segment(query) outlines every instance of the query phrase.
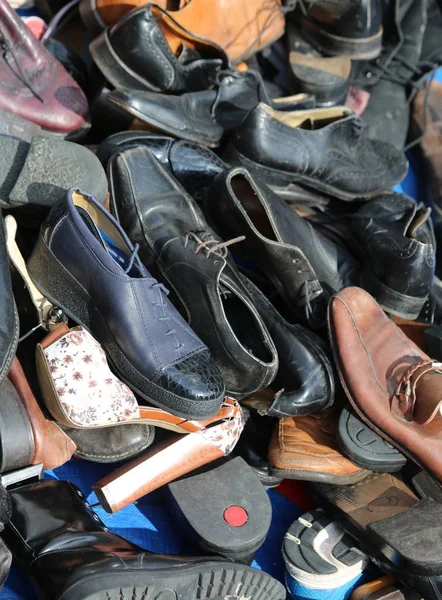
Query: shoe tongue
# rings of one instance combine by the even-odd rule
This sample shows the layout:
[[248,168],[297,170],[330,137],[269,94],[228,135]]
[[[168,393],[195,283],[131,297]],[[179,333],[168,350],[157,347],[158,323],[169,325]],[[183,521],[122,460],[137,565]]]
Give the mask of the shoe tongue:
[[99,230],[90,216],[86,210],[81,207],[76,206],[76,210],[89,230],[99,242],[102,247],[106,250],[106,246],[101,235]]
[[244,73],[242,76],[238,74],[227,75],[222,81],[218,89],[218,93],[212,110],[217,122],[223,127],[226,133],[235,130],[252,109],[256,107],[262,99],[262,94],[267,95],[261,88],[262,84],[250,74]]
[[[129,263],[129,259],[125,253],[114,243],[112,239],[103,232],[97,227],[87,211],[80,207],[76,208],[83,221],[91,233],[97,240],[105,251],[124,271],[127,269]],[[137,274],[133,268],[129,275],[133,276],[137,276]]]
[[176,52],[176,56],[179,63],[185,65],[194,61],[202,58],[199,52],[191,48],[184,43],[183,42]]

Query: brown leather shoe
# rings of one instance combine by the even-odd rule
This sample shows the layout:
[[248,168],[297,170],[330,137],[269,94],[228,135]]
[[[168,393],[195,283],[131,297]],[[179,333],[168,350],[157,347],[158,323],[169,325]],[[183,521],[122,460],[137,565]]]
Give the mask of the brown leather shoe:
[[[160,0],[157,4],[162,8],[167,10],[177,23],[194,34],[215,42],[225,50],[234,64],[246,60],[281,37],[284,33],[285,21],[280,0],[191,0],[183,6],[183,0]],[[105,26],[114,24],[127,12],[145,4],[144,0],[81,0],[80,11],[84,21],[90,32],[99,33]]]
[[285,478],[344,485],[358,482],[368,475],[369,471],[364,470],[356,466],[340,452],[336,439],[337,419],[336,412],[332,409],[309,416],[294,418],[292,417],[281,419],[276,426],[269,448],[269,464],[271,473]]
[[42,412],[34,396],[18,359],[15,356],[10,370],[6,384],[8,403],[3,397],[0,412],[0,419],[2,459],[1,470],[7,471],[29,465],[43,463],[45,469],[52,469],[62,465],[71,458],[76,449],[74,442],[59,428],[57,424],[47,419]]
[[343,290],[333,297],[329,306],[329,332],[338,370],[349,400],[362,419],[379,434],[440,481],[442,481],[442,364],[433,361],[422,351],[390,320],[372,297],[361,288],[351,287]]

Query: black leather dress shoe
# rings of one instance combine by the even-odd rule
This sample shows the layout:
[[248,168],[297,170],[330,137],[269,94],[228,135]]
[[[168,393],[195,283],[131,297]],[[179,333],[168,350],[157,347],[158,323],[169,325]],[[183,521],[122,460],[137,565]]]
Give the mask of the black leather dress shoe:
[[2,313],[0,333],[0,383],[6,378],[15,355],[17,349],[20,329],[18,314],[13,293],[12,287],[8,254],[6,246],[2,212],[0,210],[0,246],[2,257],[0,268],[0,305],[2,309]]
[[353,282],[358,270],[358,263],[346,252],[318,232],[266,186],[257,184],[245,168],[233,168],[216,177],[209,190],[205,207],[206,211],[214,225],[225,239],[242,235],[246,238],[236,249],[238,253],[254,262],[269,279],[293,311],[311,326],[320,328],[324,323],[328,299],[335,292]]
[[233,261],[227,251],[228,242],[222,242],[209,227],[196,203],[162,166],[146,147],[138,147],[114,154],[108,165],[112,210],[132,240],[140,246],[140,256],[145,265],[155,265],[161,277],[171,290],[177,307],[187,319],[193,329],[208,346],[223,376],[228,394],[236,398],[243,398],[268,386],[276,374],[278,362],[276,351],[267,330],[242,283]]
[[69,190],[64,201],[55,205],[43,227],[28,265],[29,274],[39,290],[70,317],[83,326],[101,343],[116,374],[148,402],[184,418],[204,419],[217,413],[224,398],[224,385],[218,369],[207,348],[178,313],[168,298],[168,291],[151,276],[138,257],[138,248],[133,246],[125,233],[111,215],[89,195],[79,190]]
[[335,395],[335,376],[330,356],[331,350],[321,338],[301,325],[289,323],[278,311],[262,291],[247,278],[243,276],[243,282],[257,309],[268,329],[277,350],[279,359],[278,373],[270,386],[276,393],[273,401],[266,414],[276,418],[303,416],[314,414],[332,406]]
[[59,424],[59,425],[75,443],[77,447],[74,455],[81,459],[99,463],[112,463],[135,458],[147,450],[152,444],[155,438],[155,427],[149,425],[139,424],[131,424],[121,425],[114,427],[107,427],[99,429],[80,429],[72,428]]
[[346,201],[372,197],[392,187],[406,176],[408,165],[404,153],[386,143],[369,139],[365,131],[363,121],[352,113],[350,109],[343,107],[286,113],[274,110],[262,103],[253,109],[234,133],[223,156],[224,160],[232,165],[243,165],[253,174],[261,174],[269,185],[276,185],[282,188],[297,184]]
[[357,243],[363,257],[363,271],[360,284],[375,297],[384,310],[406,319],[416,319],[427,299],[433,285],[436,260],[436,243],[429,209],[410,198],[401,194],[390,193],[381,196],[361,207],[350,224],[354,239]]
[[140,146],[145,146],[152,152],[157,159],[175,178],[197,202],[201,202],[204,194],[214,177],[228,168],[226,164],[211,150],[203,146],[161,135],[144,131],[125,131],[110,136],[98,147],[97,156],[105,168],[113,153]]
[[229,67],[229,60],[224,51],[214,43],[193,34],[178,25],[168,13],[156,5],[148,4],[126,14],[116,25],[109,27],[91,43],[90,50],[95,62],[107,80],[116,88],[126,88],[159,92],[178,93],[208,89],[216,79],[216,74],[222,69]]
[[382,0],[351,0],[344,2],[337,2],[333,0],[316,0],[309,7],[302,20],[303,35],[322,52],[327,55],[345,55],[355,59],[369,59],[378,57],[382,48],[382,23],[383,17]]
[[179,95],[170,95],[126,89],[117,89],[107,96],[108,101],[159,131],[179,138],[211,147],[217,147],[223,137],[236,129],[252,109],[262,102],[269,105],[274,104],[280,111],[301,109],[310,101],[308,96],[301,94],[272,101],[268,98],[261,76],[256,71],[236,72],[227,69],[218,75],[216,89],[212,89]]
[[159,600],[189,600],[228,597],[232,600],[239,600],[245,597],[266,600],[284,600],[285,592],[283,586],[268,575],[244,565],[228,562],[220,558],[193,558],[153,554],[108,531],[76,486],[66,481],[53,480],[27,485],[9,492],[12,505],[11,525],[6,528],[3,537],[23,571],[31,578],[42,600],[127,600],[144,597]]

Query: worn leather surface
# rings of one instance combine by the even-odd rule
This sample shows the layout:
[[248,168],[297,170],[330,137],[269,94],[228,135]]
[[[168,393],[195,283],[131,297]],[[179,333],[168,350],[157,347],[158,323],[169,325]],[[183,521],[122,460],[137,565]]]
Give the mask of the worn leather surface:
[[295,418],[291,417],[280,419],[275,429],[269,448],[269,462],[274,468],[291,471],[295,480],[297,472],[311,473],[338,476],[343,476],[363,474],[363,470],[355,465],[341,453],[336,439],[337,421],[337,414],[331,409],[309,416]]
[[194,141],[212,147],[219,145],[222,137],[236,129],[251,110],[261,102],[270,103],[260,75],[252,70],[244,72],[225,71],[218,79],[216,88],[179,95],[168,95],[138,90],[115,90],[109,94],[109,100],[144,121],[167,133],[183,139]]
[[279,359],[278,372],[270,387],[277,393],[268,411],[268,415],[279,418],[283,417],[308,415],[330,407],[334,400],[335,386],[333,367],[326,344],[317,335],[298,324],[291,324],[282,316],[262,292],[247,278],[243,277],[243,282],[253,301],[255,306],[267,327],[277,350]]
[[179,95],[169,95],[137,90],[115,90],[109,94],[109,99],[119,107],[137,116],[137,118],[151,125],[168,134],[212,147],[218,146],[224,133],[223,127],[217,123],[212,113],[212,107],[218,93],[214,90],[202,91]]
[[365,38],[373,36],[380,31],[382,25],[383,15],[383,8],[381,0],[346,0],[342,2],[336,2],[332,0],[318,0],[307,11],[307,17],[318,25],[325,31],[334,35],[352,39]]
[[108,137],[98,148],[97,155],[105,168],[111,156],[118,151],[140,146],[146,146],[159,161],[175,178],[196,201],[201,201],[205,191],[215,176],[227,168],[224,162],[211,150],[200,145],[158,134],[141,131],[128,131],[118,133]]
[[433,413],[440,400],[442,381],[442,375],[432,371],[420,378],[415,391],[415,410],[417,420],[410,420],[401,408],[400,396],[395,395],[399,382],[409,368],[423,360],[429,359],[387,316],[371,296],[360,288],[345,288],[331,300],[329,311],[329,330],[338,368],[350,402],[365,421],[400,450],[442,482],[442,420],[439,412],[426,425],[420,422]]
[[[0,107],[36,123],[45,129],[62,134],[68,134],[85,126],[88,118],[88,104],[84,93],[64,68],[34,36],[6,0],[0,0],[1,33],[8,48],[5,59],[0,62]],[[25,79],[30,82],[32,87],[42,100],[36,97],[18,74],[15,61],[18,62]]]
[[12,506],[12,517],[11,524],[4,533],[4,539],[25,573],[30,576],[43,600],[58,600],[65,590],[89,576],[101,574],[105,577],[116,569],[148,572],[155,569],[174,568],[191,564],[200,565],[213,563],[220,559],[187,558],[157,555],[152,554],[108,531],[86,501],[80,490],[74,485],[66,481],[57,481],[53,480],[29,485],[10,491]]
[[63,426],[63,429],[75,443],[77,447],[75,452],[75,456],[89,461],[101,463],[111,463],[134,458],[147,450],[153,443],[155,436],[155,427],[145,424],[138,423],[136,424],[127,424],[99,429],[74,429]]
[[[160,402],[170,402],[172,413],[178,398],[188,398],[202,402],[223,397],[223,381],[205,346],[175,309],[167,297],[168,293],[164,287],[160,286],[138,259],[134,261],[135,276],[127,275],[106,250],[94,225],[87,225],[73,202],[71,193],[67,193],[66,200],[56,206],[47,223],[50,233],[48,245],[53,256],[85,290],[92,304],[106,323],[111,337],[141,376],[155,385],[151,392],[161,396]],[[88,199],[91,212],[97,211],[113,232],[119,232],[127,247],[128,257],[133,251],[133,246],[111,215],[94,200]],[[106,350],[110,340],[101,338],[100,319],[93,318],[90,331]]]
[[[183,27],[195,34],[214,41],[226,50],[231,60],[238,62],[249,58],[260,49],[277,40],[284,33],[284,18],[281,12],[281,0],[240,0],[214,0],[210,2],[203,0],[192,0],[179,10],[170,3],[163,0],[157,3],[163,8],[169,10],[169,14]],[[142,4],[139,0],[131,0],[124,3],[113,0],[97,0],[97,8],[101,19],[107,24],[115,24],[124,13]],[[168,31],[165,39],[169,37]]]
[[140,89],[151,89],[159,92],[180,93],[207,89],[213,82],[218,71],[228,66],[229,62],[223,50],[213,42],[194,35],[178,24],[167,13],[152,5],[139,8],[126,15],[115,25],[107,30],[106,34],[113,51],[124,64],[146,82],[148,87],[140,81]]
[[349,254],[319,233],[312,226],[266,186],[254,180],[245,168],[233,168],[218,176],[213,182],[206,200],[206,210],[218,230],[231,237],[245,234],[246,238],[238,247],[238,252],[256,263],[272,282],[278,291],[290,306],[303,314],[308,296],[313,303],[314,318],[319,321],[324,319],[328,296],[357,278],[358,264]]
[[[176,302],[194,330],[208,346],[223,376],[228,394],[241,397],[264,388],[272,381],[277,369],[276,351],[267,331],[239,277],[232,260],[222,249],[216,252],[209,252],[210,248],[221,241],[208,226],[199,208],[185,191],[164,169],[146,147],[140,147],[127,150],[113,156],[108,166],[113,210],[133,242],[140,244],[140,257],[146,265],[155,264],[164,280],[174,293]],[[242,340],[236,324],[232,324],[225,312],[226,296],[236,304],[235,312],[240,309],[248,322],[247,341]],[[198,240],[212,240],[206,248],[202,248]]]
[[[360,120],[352,114],[344,118],[335,120],[319,129],[311,130],[291,126],[275,118],[260,104],[251,112],[232,136],[231,141],[235,149],[256,164],[268,167],[286,174],[292,174],[313,186],[316,179],[327,185],[331,193],[335,189],[361,196],[390,188],[405,176],[408,164],[404,154],[387,143],[369,139],[360,124]],[[315,114],[306,112],[306,121]]]
[[9,374],[9,378],[17,391],[28,415],[31,424],[34,440],[35,453],[32,460],[32,464],[43,463],[45,469],[53,469],[67,462],[72,456],[76,448],[75,443],[60,429],[56,423],[47,419],[43,414],[29,386],[22,368],[17,358],[14,358]]
[[424,297],[428,295],[433,285],[436,259],[436,242],[431,218],[422,203],[418,204],[411,198],[401,194],[381,194],[358,210],[354,219],[349,223],[357,245],[360,249],[363,261],[383,284],[398,292],[409,296]]
[[0,306],[2,306],[2,326],[0,330],[0,383],[4,380],[8,373],[18,345],[19,329],[19,320],[12,289],[10,270],[6,244],[2,213],[0,211],[0,245],[4,259],[1,261],[0,270]]

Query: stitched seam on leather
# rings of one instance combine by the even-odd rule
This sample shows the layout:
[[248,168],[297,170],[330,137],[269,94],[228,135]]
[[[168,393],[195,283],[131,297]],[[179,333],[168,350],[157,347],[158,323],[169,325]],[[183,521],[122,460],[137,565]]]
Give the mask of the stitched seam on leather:
[[350,309],[343,299],[339,297],[335,297],[335,301],[340,301],[345,308],[349,316],[354,329],[358,336],[360,342],[365,352],[370,365],[370,368],[374,379],[375,379],[376,383],[383,393],[389,395],[388,390],[384,389],[382,385],[379,381],[375,372],[374,367],[371,356],[365,344],[358,328],[356,322],[352,313]]
[[18,343],[19,329],[19,320],[15,300],[13,302],[14,314],[14,318],[13,341],[6,356],[4,363],[0,372],[0,381],[3,381],[6,375],[9,371],[16,352],[16,348]]
[[145,441],[138,446],[132,450],[124,453],[117,454],[105,455],[91,454],[79,451],[74,453],[78,456],[82,456],[92,458],[121,458],[132,455],[135,452],[148,448],[148,442],[151,442],[153,436],[153,432],[149,432],[149,435]]

